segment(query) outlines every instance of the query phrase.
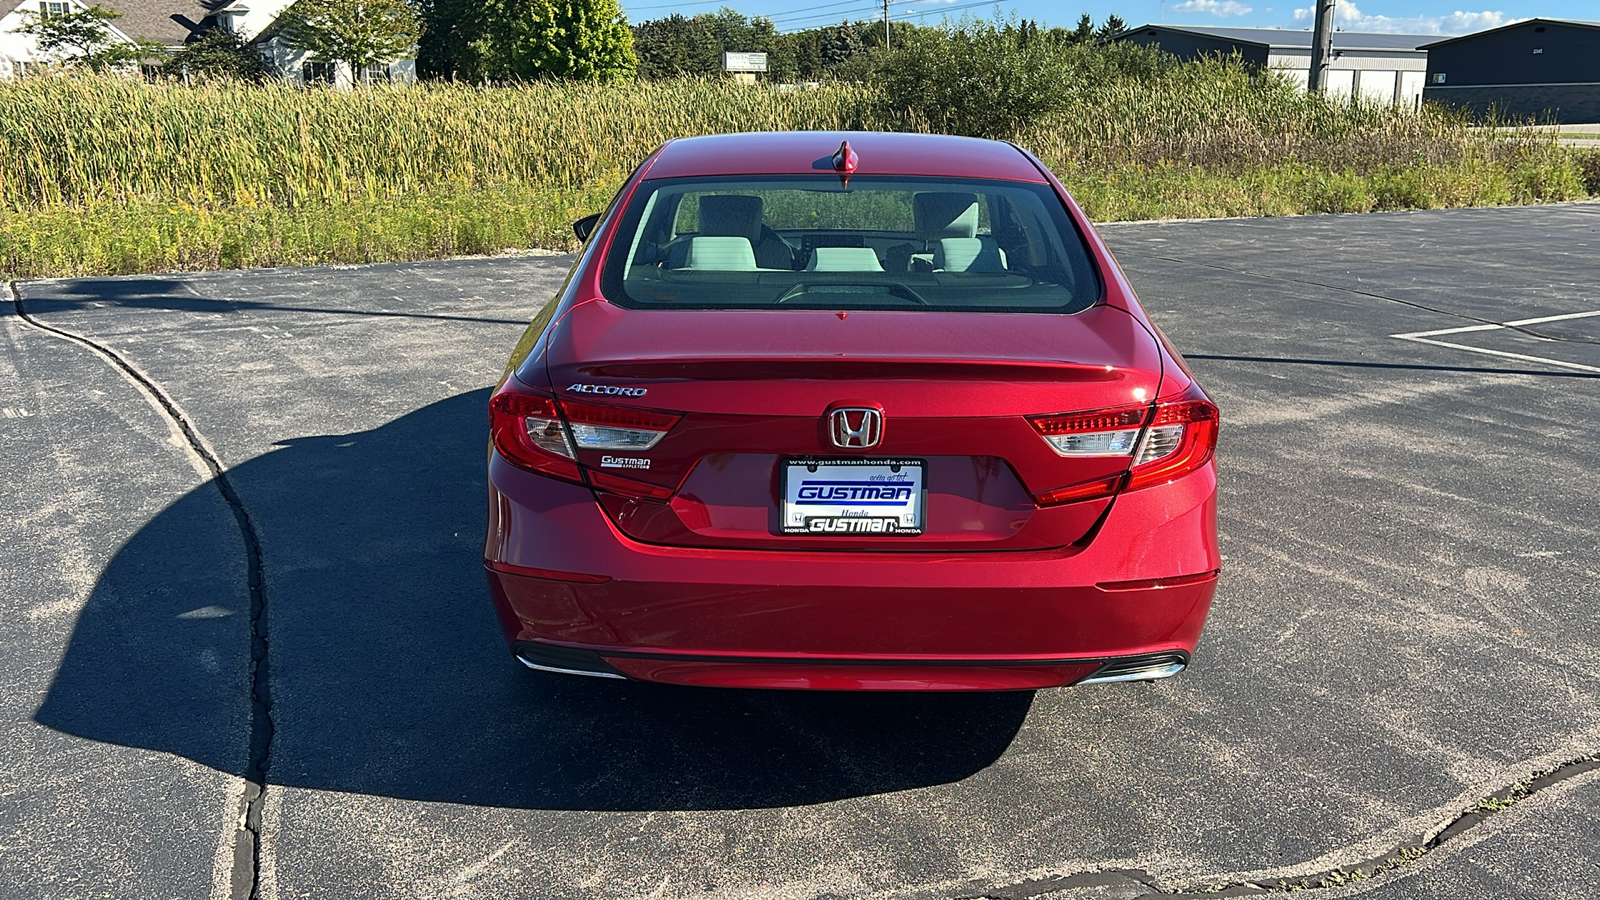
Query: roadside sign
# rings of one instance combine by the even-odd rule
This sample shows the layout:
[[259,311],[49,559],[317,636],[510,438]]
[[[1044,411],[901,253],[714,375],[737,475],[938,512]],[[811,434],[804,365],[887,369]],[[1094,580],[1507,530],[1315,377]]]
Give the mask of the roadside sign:
[[723,52],[723,66],[725,71],[732,72],[766,72],[768,68],[766,52]]

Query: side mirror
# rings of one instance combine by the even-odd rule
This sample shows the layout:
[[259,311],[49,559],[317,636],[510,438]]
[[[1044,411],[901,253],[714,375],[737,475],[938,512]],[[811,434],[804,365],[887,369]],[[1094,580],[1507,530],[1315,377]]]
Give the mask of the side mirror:
[[601,214],[595,213],[581,218],[572,223],[573,231],[580,241],[586,242],[599,222]]

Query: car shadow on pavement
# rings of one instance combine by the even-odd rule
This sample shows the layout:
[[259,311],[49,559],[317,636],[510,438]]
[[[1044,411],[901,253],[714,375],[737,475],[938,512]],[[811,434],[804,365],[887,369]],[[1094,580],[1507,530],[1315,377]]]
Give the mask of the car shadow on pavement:
[[[924,695],[730,691],[613,682],[529,672],[513,662],[498,633],[481,569],[487,390],[445,399],[366,432],[295,439],[228,472],[260,536],[264,561],[271,713],[276,728],[267,769],[270,784],[482,806],[586,810],[727,809],[801,805],[951,782],[979,772],[1005,752],[1029,711],[1032,693]],[[89,739],[171,753],[235,774],[245,772],[249,726],[242,563],[208,564],[195,550],[223,524],[216,488],[208,483],[171,505],[143,527],[108,564],[82,613],[37,721]]]
[[88,278],[64,280],[31,286],[29,306],[39,311],[59,311],[111,306],[133,309],[206,314],[234,313],[243,311],[376,318],[389,318],[526,325],[526,319],[492,318],[410,310],[389,310],[366,308],[342,308],[334,305],[312,306],[291,303],[280,297],[251,300],[234,297],[215,297],[196,293],[194,279],[119,276],[104,278]]

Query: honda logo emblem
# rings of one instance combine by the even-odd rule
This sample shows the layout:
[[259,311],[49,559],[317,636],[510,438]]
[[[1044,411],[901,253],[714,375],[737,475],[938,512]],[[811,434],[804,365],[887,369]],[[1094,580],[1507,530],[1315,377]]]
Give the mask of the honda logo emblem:
[[832,442],[837,447],[844,449],[862,449],[875,447],[880,443],[883,433],[883,416],[879,410],[868,408],[841,408],[829,412],[829,430]]

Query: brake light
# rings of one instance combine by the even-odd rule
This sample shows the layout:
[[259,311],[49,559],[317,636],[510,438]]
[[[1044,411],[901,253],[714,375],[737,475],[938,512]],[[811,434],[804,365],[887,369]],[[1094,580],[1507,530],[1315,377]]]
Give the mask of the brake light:
[[1047,506],[1112,496],[1121,491],[1129,491],[1164,483],[1207,464],[1215,451],[1219,410],[1194,383],[1184,394],[1173,400],[1150,405],[1054,415],[1028,417],[1030,423],[1059,456],[1071,458],[1133,457],[1128,472],[1038,492],[1034,496],[1038,505]]
[[1154,416],[1142,439],[1131,469],[1128,484],[1122,489],[1129,491],[1164,483],[1204,466],[1213,457],[1218,437],[1219,411],[1195,383],[1177,399],[1157,404]]
[[1066,457],[1110,457],[1131,455],[1150,410],[1148,404],[1143,406],[1058,415],[1029,417],[1029,421],[1059,455]]
[[491,438],[500,454],[515,465],[547,476],[630,497],[665,499],[672,495],[674,489],[581,467],[576,458],[578,450],[641,451],[653,448],[680,419],[682,415],[578,402],[560,402],[549,394],[529,387],[512,377],[490,399]]
[[1125,472],[1117,475],[1059,488],[1040,492],[1034,496],[1039,506],[1051,506],[1077,501],[1111,496],[1115,494],[1125,477]]
[[657,444],[682,416],[672,414],[568,401],[561,405],[572,428],[572,436],[579,450],[648,450]]
[[669,500],[675,492],[675,488],[647,483],[604,472],[588,469],[587,473],[594,488],[625,497],[655,500]]
[[519,467],[562,480],[582,484],[583,479],[575,458],[575,452],[563,426],[555,399],[551,396],[528,387],[510,376],[489,400],[492,443],[503,457]]

